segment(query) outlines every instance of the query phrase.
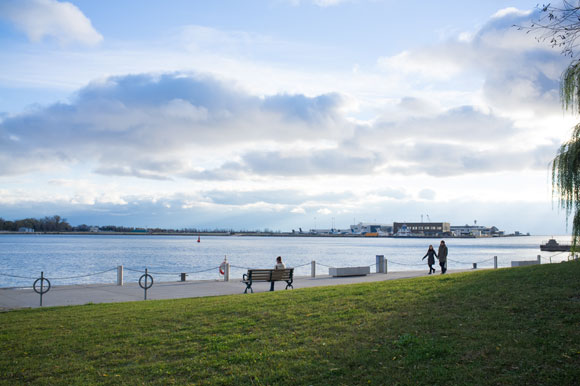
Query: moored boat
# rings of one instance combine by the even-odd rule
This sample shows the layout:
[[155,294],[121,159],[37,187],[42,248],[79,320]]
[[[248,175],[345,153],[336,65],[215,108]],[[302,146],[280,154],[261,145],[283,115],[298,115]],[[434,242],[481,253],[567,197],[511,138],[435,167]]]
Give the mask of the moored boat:
[[560,252],[566,251],[570,251],[571,247],[571,245],[567,244],[560,244],[554,239],[550,239],[549,241],[540,245],[540,250],[543,251],[548,251],[555,252],[562,251]]

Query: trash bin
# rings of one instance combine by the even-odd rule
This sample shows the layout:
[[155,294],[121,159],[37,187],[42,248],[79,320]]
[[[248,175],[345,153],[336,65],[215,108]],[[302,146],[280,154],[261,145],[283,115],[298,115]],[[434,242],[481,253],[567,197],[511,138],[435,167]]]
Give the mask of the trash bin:
[[386,270],[385,258],[384,255],[376,255],[376,273],[387,273]]
[[186,277],[187,275],[188,274],[184,273],[179,274],[181,275],[181,281],[184,282],[186,281]]

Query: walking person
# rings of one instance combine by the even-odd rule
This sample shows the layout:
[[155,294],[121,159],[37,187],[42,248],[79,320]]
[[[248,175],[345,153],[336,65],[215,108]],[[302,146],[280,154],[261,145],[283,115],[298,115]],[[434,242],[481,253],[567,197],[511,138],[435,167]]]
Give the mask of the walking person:
[[442,240],[439,246],[438,251],[438,255],[439,263],[441,267],[441,274],[445,274],[447,270],[447,261],[448,249],[446,245],[444,240]]
[[[282,257],[280,256],[279,255],[276,259],[276,264],[274,268],[277,270],[280,269],[285,269],[286,267],[284,263],[282,261]],[[274,281],[272,281],[270,291],[274,291]]]
[[423,261],[427,256],[428,258],[427,263],[429,267],[429,275],[436,272],[436,270],[432,267],[435,263],[435,257],[437,257],[437,255],[433,247],[433,245],[429,245],[428,251],[422,259]]

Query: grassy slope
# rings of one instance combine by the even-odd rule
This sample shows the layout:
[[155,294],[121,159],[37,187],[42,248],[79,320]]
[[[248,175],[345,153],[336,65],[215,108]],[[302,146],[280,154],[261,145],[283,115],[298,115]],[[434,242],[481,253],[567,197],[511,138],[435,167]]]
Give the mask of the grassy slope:
[[186,384],[430,384],[549,384],[554,385],[579,384],[580,371],[580,262],[557,264],[346,286],[304,289],[248,295],[36,309],[0,313],[0,384]]

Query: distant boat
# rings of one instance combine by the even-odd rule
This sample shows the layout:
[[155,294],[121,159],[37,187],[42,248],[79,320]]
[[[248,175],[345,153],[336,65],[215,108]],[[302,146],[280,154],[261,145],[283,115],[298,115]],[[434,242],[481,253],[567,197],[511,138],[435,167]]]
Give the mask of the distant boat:
[[412,236],[412,234],[410,230],[408,228],[406,224],[403,224],[400,229],[399,229],[395,235],[397,237],[408,237]]
[[540,245],[540,250],[542,251],[561,252],[570,251],[571,247],[571,245],[567,244],[560,244],[554,239],[550,239],[549,241],[545,243]]

